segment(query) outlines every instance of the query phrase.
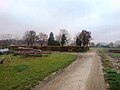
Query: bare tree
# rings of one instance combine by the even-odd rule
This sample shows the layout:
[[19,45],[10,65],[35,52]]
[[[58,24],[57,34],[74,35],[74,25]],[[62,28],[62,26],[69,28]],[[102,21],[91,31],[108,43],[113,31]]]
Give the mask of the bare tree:
[[57,35],[55,35],[55,40],[59,42],[61,42],[61,37],[62,37],[60,33]]
[[11,45],[11,41],[13,36],[12,34],[1,34],[0,37],[0,45],[3,47],[9,47]]
[[32,30],[30,31],[26,31],[24,37],[23,38],[25,42],[25,44],[26,42],[28,46],[31,45],[31,47],[34,43],[37,37],[36,36],[36,32]]
[[37,40],[40,44],[41,46],[47,42],[48,38],[47,34],[40,32],[37,36]]
[[70,35],[66,29],[60,29],[60,31],[58,35],[56,35],[56,41],[60,41],[59,42],[61,45],[68,44],[71,38],[70,39]]
[[19,37],[21,36],[15,35],[14,35],[12,39],[12,43],[10,44],[15,45],[24,45],[24,41]]
[[112,42],[111,42],[107,45],[111,48],[114,47],[114,43]]

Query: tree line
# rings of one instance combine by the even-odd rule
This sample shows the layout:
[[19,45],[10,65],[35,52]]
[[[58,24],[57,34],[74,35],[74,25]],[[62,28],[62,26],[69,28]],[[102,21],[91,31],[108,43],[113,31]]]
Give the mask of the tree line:
[[[39,42],[41,46],[46,42],[47,42],[47,45],[50,46],[63,46],[68,44],[70,40],[70,36],[67,30],[63,29],[61,29],[59,33],[56,37],[56,40],[52,31],[49,35],[49,36],[48,38],[47,34],[43,33],[42,32],[37,35],[36,36],[36,32],[32,30],[30,31],[26,31],[23,39],[24,39],[28,46],[31,45],[32,46],[37,40],[38,44]],[[81,30],[83,31],[81,32],[77,35],[75,40],[76,46],[88,46],[90,42],[91,38],[91,32],[85,30]]]
[[[57,35],[55,37],[53,32],[50,32],[49,36],[46,34],[42,32],[41,32],[38,34],[36,34],[36,32],[34,30],[26,31],[24,34],[22,39],[21,40],[17,40],[9,38],[5,39],[5,38],[0,40],[0,47],[2,42],[4,45],[5,40],[6,41],[8,42],[9,40],[9,43],[6,44],[9,44],[5,46],[8,46],[13,43],[10,43],[13,42],[13,41],[19,43],[21,42],[23,45],[23,43],[27,45],[28,46],[32,46],[36,43],[37,43],[42,46],[44,45],[51,46],[64,46],[70,44],[71,39],[70,35],[66,29],[61,29]],[[82,30],[82,31],[78,33],[79,34],[75,36],[74,45],[79,46],[89,46],[89,45],[91,38],[91,32],[86,30]]]

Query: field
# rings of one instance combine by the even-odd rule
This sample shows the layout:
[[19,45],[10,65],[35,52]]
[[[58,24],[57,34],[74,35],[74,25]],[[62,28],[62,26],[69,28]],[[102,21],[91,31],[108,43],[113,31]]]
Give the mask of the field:
[[120,58],[120,53],[111,53],[111,56],[115,58]]
[[109,50],[120,50],[120,48],[109,48]]
[[75,56],[67,54],[58,53],[54,53],[48,56],[38,57],[25,57],[17,55],[18,56],[13,56],[12,54],[6,55],[1,55],[0,58],[6,57],[4,58],[6,58],[3,64],[0,64],[0,90],[25,90],[30,89],[30,88],[38,83],[38,81],[44,80],[46,77],[50,75],[54,72],[58,70],[63,68],[68,65],[73,61],[75,60]]

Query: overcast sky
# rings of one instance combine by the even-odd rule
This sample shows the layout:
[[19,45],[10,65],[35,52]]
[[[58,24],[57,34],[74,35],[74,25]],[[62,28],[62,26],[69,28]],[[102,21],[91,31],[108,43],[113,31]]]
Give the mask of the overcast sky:
[[52,31],[55,35],[56,34],[60,31],[59,30],[63,28],[68,30],[72,37],[73,37],[79,32],[84,29],[90,31],[91,31],[93,39],[95,39],[92,41],[99,42],[108,42],[120,40],[120,0],[0,0],[0,34],[4,34],[8,33],[13,34],[20,36],[22,36],[25,31],[30,30],[34,30],[37,32],[43,32],[47,34],[48,34]]

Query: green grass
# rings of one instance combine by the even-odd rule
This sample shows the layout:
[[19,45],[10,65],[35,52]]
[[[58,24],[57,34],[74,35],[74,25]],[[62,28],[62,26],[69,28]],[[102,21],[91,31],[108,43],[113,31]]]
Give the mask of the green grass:
[[109,48],[109,50],[120,50],[120,48],[116,47],[118,48]]
[[109,89],[112,90],[120,90],[120,74],[119,74],[114,70],[111,68],[104,68],[105,76],[105,78],[107,82],[109,85]]
[[120,58],[120,53],[112,53],[111,56],[115,58]]
[[67,54],[57,53],[56,54],[54,53],[49,56],[43,57],[31,57],[15,56],[10,55],[12,54],[8,55],[4,55],[0,56],[0,58],[1,58],[5,57],[6,59],[3,64],[0,65],[0,90],[25,90],[29,89],[33,86],[37,84],[39,80],[40,81],[43,80],[52,73],[58,70],[63,68],[68,65],[73,61],[75,60],[75,56]]

